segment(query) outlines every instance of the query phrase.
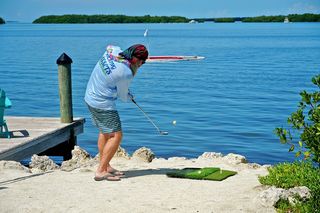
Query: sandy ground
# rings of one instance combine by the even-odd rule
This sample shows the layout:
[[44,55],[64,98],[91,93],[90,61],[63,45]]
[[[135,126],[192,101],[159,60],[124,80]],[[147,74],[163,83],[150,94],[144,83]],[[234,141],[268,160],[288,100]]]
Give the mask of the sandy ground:
[[[265,188],[258,182],[258,176],[267,174],[266,167],[254,168],[248,164],[242,164],[232,165],[221,160],[171,158],[167,159],[155,159],[150,163],[146,163],[139,160],[119,158],[114,158],[111,164],[116,168],[126,172],[126,177],[117,182],[105,181],[95,182],[93,178],[95,168],[82,168],[68,172],[57,170],[39,174],[34,174],[19,170],[5,169],[0,170],[0,212],[108,212],[112,213],[133,212],[177,212],[185,213],[192,212],[196,213],[223,212],[275,212],[274,208],[262,206],[256,196]],[[176,168],[184,168],[187,167],[218,167],[239,172],[237,174],[223,181],[211,181],[170,178],[166,176],[166,172]]]

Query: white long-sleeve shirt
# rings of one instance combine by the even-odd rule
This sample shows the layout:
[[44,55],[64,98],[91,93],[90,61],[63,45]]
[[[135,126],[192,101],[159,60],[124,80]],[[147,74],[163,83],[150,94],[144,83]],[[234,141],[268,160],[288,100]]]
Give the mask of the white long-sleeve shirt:
[[119,47],[109,45],[106,51],[98,62],[93,70],[87,85],[85,96],[85,102],[92,107],[99,109],[108,110],[116,110],[115,100],[116,101],[118,97],[123,101],[126,102],[130,100],[129,91],[129,86],[133,78],[133,76],[128,60],[119,60],[115,57],[122,51]]

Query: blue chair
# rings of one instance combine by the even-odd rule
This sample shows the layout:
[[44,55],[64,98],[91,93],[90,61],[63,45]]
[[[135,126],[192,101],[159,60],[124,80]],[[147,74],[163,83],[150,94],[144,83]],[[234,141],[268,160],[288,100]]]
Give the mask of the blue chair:
[[11,136],[7,126],[6,121],[4,118],[4,111],[6,108],[10,108],[12,105],[12,104],[9,98],[7,98],[4,90],[0,89],[0,137],[3,137],[10,138]]

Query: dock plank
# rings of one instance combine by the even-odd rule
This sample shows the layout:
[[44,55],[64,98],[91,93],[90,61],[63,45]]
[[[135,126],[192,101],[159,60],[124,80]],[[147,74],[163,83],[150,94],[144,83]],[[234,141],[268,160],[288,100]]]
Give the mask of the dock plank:
[[35,154],[41,153],[66,141],[69,140],[72,135],[75,136],[83,132],[83,127],[85,120],[84,118],[75,118],[73,123],[61,123],[60,118],[50,117],[22,117],[6,116],[5,118],[7,122],[9,130],[12,133],[13,137],[9,139],[5,138],[0,138],[0,160],[11,160],[20,161]]

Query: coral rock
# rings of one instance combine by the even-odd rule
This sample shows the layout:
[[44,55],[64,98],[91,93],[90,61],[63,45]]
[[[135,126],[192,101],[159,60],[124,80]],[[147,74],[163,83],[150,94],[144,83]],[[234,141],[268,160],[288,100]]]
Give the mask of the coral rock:
[[258,195],[258,198],[263,206],[270,207],[274,206],[279,200],[279,199],[284,198],[283,193],[284,195],[285,190],[280,188],[277,188],[273,186],[266,190],[265,190]]
[[[277,188],[273,186],[266,190],[265,190],[258,195],[258,199],[262,205],[272,207],[270,206],[275,206],[275,205],[280,199],[284,199],[287,200],[292,204],[293,204],[297,203],[299,199],[304,201],[310,198],[311,194],[310,195],[310,190],[306,187],[304,186],[291,188],[287,190],[281,188]],[[298,200],[297,201],[296,196],[298,196]]]
[[83,167],[90,166],[94,163],[89,153],[83,149],[78,146],[75,146],[73,151],[72,149],[72,157],[70,160],[66,161],[63,162],[61,166],[61,170],[66,171],[71,171],[78,168]]
[[34,154],[31,158],[31,162],[29,163],[29,167],[30,167],[32,172],[35,173],[44,172],[57,169],[60,167],[52,160],[47,156],[39,156]]
[[149,149],[145,147],[141,147],[141,148],[137,150],[133,153],[133,157],[136,158],[138,158],[146,162],[151,162],[155,157],[154,153]]
[[288,192],[288,199],[290,203],[294,204],[298,202],[295,197],[296,196],[297,196],[303,201],[304,201],[308,200],[311,196],[310,189],[308,187],[304,186],[301,186],[299,187],[289,188],[291,189],[287,190]]
[[5,170],[19,170],[27,172],[30,172],[28,168],[22,165],[21,164],[21,163],[14,161],[0,161],[0,171]]
[[234,164],[247,163],[247,161],[245,157],[241,155],[231,153],[223,157],[228,163]]
[[122,157],[128,159],[130,158],[129,155],[124,148],[121,147],[120,146],[115,154],[115,157]]
[[200,157],[199,155],[198,159],[214,159],[218,158],[223,157],[222,153],[210,152],[204,152]]

